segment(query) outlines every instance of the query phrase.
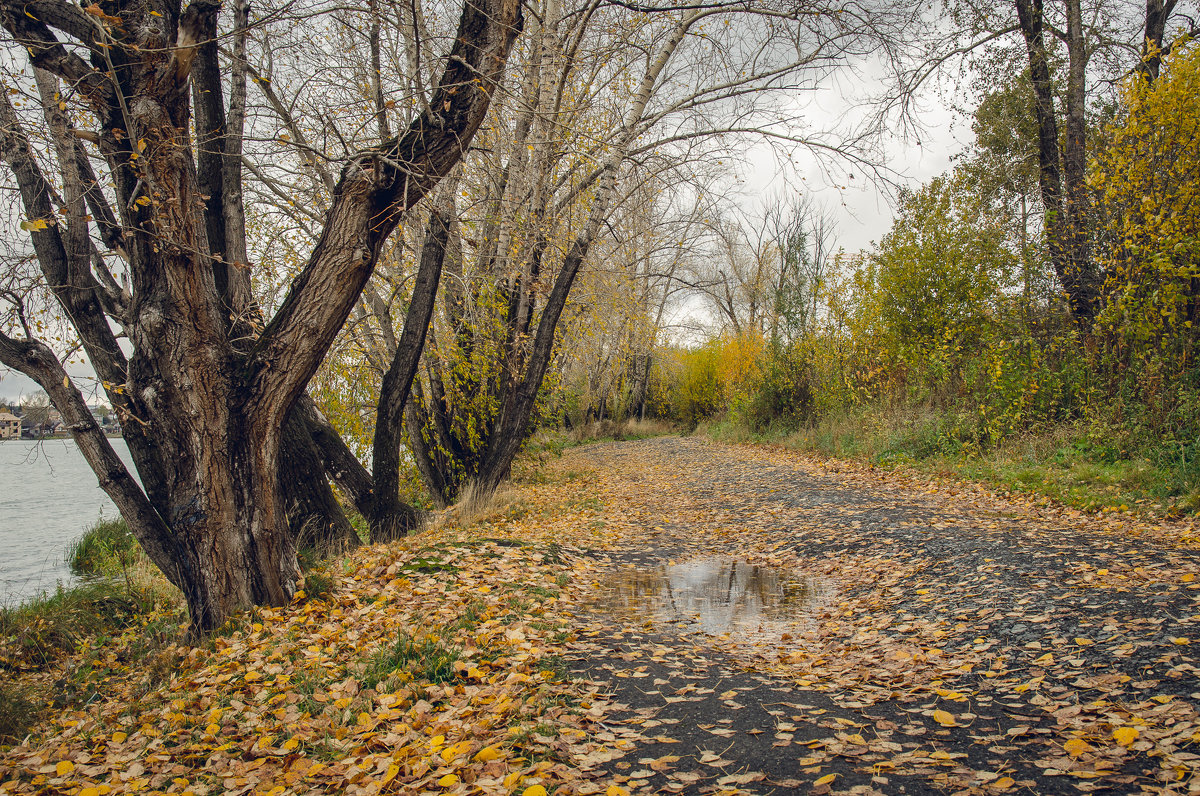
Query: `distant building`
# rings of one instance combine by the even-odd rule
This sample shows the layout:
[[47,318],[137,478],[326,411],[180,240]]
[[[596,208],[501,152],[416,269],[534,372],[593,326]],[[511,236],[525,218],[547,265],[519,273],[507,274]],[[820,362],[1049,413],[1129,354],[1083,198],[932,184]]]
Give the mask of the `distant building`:
[[11,439],[20,438],[22,429],[22,419],[8,412],[2,412],[0,415],[0,439]]

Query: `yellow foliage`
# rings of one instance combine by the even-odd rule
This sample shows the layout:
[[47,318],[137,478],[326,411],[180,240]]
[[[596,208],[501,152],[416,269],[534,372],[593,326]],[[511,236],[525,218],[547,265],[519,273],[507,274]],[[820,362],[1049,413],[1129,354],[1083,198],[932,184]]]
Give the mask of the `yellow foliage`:
[[[1139,353],[1169,351],[1195,336],[1192,326],[1200,309],[1200,158],[1200,102],[1200,46],[1192,44],[1178,50],[1165,60],[1160,77],[1150,84],[1138,74],[1123,83],[1121,98],[1123,113],[1109,131],[1110,143],[1094,164],[1091,181],[1105,210],[1104,247],[1098,252],[1115,295],[1102,320],[1104,327],[1125,344],[1124,359],[1130,348]],[[1177,347],[1181,356],[1186,356],[1186,345]]]

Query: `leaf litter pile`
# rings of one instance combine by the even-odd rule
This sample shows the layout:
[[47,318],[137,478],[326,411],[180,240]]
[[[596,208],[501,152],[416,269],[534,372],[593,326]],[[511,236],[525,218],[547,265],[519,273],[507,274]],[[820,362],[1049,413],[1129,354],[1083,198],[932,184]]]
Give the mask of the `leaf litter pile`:
[[472,792],[545,794],[577,779],[569,755],[590,753],[589,714],[601,713],[578,687],[560,683],[558,673],[543,668],[552,645],[567,635],[553,609],[569,571],[556,554],[504,540],[482,541],[454,533],[430,532],[393,546],[362,549],[348,560],[337,589],[325,599],[303,599],[285,610],[262,610],[232,635],[215,637],[209,647],[175,651],[177,672],[166,685],[142,697],[127,689],[82,710],[60,714],[45,736],[0,755],[0,792],[99,796],[110,793],[463,793]]
[[994,495],[981,487],[905,476],[768,449],[717,445],[692,438],[662,438],[575,448],[514,486],[475,524],[429,531],[398,544],[359,551],[344,563],[333,594],[260,614],[206,648],[175,651],[175,676],[147,694],[119,686],[84,710],[60,714],[37,738],[0,755],[0,791],[88,796],[122,792],[607,794],[648,793],[1200,793],[1200,687],[1195,650],[1200,643],[1200,558],[1194,526],[1078,512]]

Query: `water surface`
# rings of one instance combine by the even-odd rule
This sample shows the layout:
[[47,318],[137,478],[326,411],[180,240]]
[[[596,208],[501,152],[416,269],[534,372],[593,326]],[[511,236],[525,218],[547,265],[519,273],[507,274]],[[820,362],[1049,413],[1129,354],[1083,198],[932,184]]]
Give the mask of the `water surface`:
[[[56,439],[43,441],[7,440],[0,442],[0,604],[11,604],[75,580],[65,563],[66,548],[99,518],[119,517],[115,507],[98,485],[97,479],[71,439]],[[132,470],[124,440],[111,439],[114,449]]]
[[826,592],[821,581],[799,574],[729,558],[703,557],[653,567],[622,569],[606,579],[597,607],[604,612],[626,618],[643,618],[669,622],[683,622],[700,631],[715,635],[733,632],[751,632],[777,630],[803,616]]

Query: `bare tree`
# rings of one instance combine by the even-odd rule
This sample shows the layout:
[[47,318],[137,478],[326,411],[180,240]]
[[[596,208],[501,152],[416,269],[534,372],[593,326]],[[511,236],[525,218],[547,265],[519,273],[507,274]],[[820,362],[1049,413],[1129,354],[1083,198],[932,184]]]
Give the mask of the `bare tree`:
[[810,195],[775,196],[763,206],[750,210],[730,210],[713,218],[705,244],[705,256],[693,258],[686,280],[691,291],[704,299],[714,313],[718,327],[736,336],[749,334],[783,343],[810,330],[817,317],[821,285],[833,253],[833,222]]
[[[0,361],[39,382],[63,416],[81,450],[152,560],[184,592],[197,633],[217,626],[247,604],[283,604],[291,597],[297,572],[279,473],[284,421],[357,301],[396,223],[458,162],[484,117],[521,23],[520,4],[512,0],[466,2],[437,83],[400,134],[347,157],[330,189],[329,207],[312,222],[320,232],[276,312],[263,323],[251,301],[238,221],[243,215],[237,185],[244,72],[235,54],[229,107],[235,128],[218,112],[226,100],[216,46],[219,5],[211,0],[195,0],[184,9],[154,0],[133,0],[82,9],[64,1],[0,2],[0,21],[11,38],[12,58],[24,53],[35,68],[37,102],[27,110],[0,99],[0,153],[18,187],[37,263],[118,412],[142,486],[124,469],[56,355],[15,306],[16,326],[0,336]],[[53,143],[54,159],[38,157],[26,130],[33,128]],[[237,53],[248,18],[238,3],[232,40]],[[114,280],[109,263],[117,259],[129,280],[123,287]]]
[[896,18],[886,13],[815,8],[783,10],[755,6],[652,10],[648,17],[587,2],[574,9],[554,0],[539,7],[539,27],[528,50],[519,91],[493,111],[501,115],[485,136],[487,170],[477,180],[483,219],[474,223],[475,273],[482,283],[499,287],[501,321],[480,334],[464,334],[463,309],[447,310],[447,330],[438,343],[471,357],[499,335],[499,365],[469,381],[472,395],[487,395],[471,421],[455,431],[453,386],[435,357],[411,401],[410,443],[431,491],[448,501],[465,480],[491,488],[504,478],[529,429],[575,280],[600,246],[608,253],[620,240],[611,221],[638,194],[635,188],[675,153],[694,159],[699,149],[715,150],[752,135],[831,156],[865,159],[865,137],[823,136],[816,130],[800,131],[793,114],[772,109],[767,97],[791,96],[817,84],[831,71],[875,48],[894,46]]

